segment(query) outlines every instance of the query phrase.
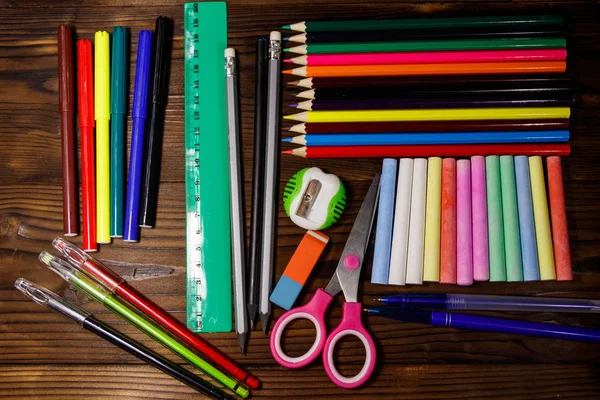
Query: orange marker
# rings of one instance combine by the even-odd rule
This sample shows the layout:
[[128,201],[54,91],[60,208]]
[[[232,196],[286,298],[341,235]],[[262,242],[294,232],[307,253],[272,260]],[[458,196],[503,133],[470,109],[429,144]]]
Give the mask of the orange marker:
[[465,74],[501,74],[552,73],[566,72],[566,61],[531,61],[529,62],[501,62],[426,64],[401,64],[367,65],[321,66],[305,66],[283,71],[283,73],[304,77],[349,77],[372,76],[448,75]]
[[573,280],[567,221],[561,161],[561,157],[556,156],[547,157],[548,186],[553,242],[556,272],[556,276],[557,280]]
[[309,230],[304,236],[285,269],[279,281],[270,296],[270,301],[287,310],[292,307],[306,281],[329,241],[329,237],[322,233],[315,231]]
[[442,183],[441,206],[441,227],[440,250],[441,254],[440,267],[440,283],[445,283],[456,284],[457,280],[457,225],[456,214],[457,210],[456,175],[456,159],[452,158],[444,158],[442,161]]

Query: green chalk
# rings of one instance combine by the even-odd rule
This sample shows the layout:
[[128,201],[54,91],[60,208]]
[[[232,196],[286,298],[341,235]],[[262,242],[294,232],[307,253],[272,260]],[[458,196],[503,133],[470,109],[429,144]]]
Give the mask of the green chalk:
[[503,219],[499,156],[486,156],[486,176],[487,198],[489,248],[490,281],[507,281],[506,268]]
[[513,156],[500,156],[500,174],[502,202],[503,225],[505,246],[505,253],[507,281],[523,281],[523,273],[521,251],[517,201],[515,175],[514,160]]

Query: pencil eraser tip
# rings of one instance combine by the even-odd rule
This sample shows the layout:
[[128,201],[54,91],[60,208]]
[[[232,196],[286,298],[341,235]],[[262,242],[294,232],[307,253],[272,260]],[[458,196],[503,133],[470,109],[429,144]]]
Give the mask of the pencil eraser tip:
[[281,40],[281,33],[278,31],[272,31],[270,34],[270,40],[282,41]]
[[225,57],[235,57],[235,50],[232,48],[226,48],[224,52]]

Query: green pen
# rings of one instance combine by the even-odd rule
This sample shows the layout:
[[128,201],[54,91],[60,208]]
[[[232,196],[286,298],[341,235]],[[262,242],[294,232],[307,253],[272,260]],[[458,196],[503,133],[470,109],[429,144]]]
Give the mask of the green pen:
[[229,377],[198,356],[186,347],[178,342],[161,329],[154,325],[108,292],[86,275],[80,272],[60,258],[46,252],[41,252],[39,258],[42,262],[66,281],[82,291],[88,296],[123,318],[155,340],[203,371],[224,385],[243,398],[248,398],[249,390],[236,380]]
[[111,102],[110,106],[111,118],[110,185],[110,237],[123,237],[124,223],[124,201],[125,149],[125,130],[127,99],[127,80],[128,76],[127,49],[127,32],[125,27],[117,26],[113,28],[111,76]]

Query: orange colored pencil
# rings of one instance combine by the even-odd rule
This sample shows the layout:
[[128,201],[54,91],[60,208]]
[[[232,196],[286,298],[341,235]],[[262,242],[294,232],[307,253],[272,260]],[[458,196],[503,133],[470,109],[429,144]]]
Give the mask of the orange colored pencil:
[[566,71],[566,61],[532,61],[528,62],[506,62],[470,63],[424,64],[401,64],[367,65],[325,66],[305,66],[283,71],[284,74],[306,77],[349,77],[372,76],[399,76],[422,75],[446,75],[469,74],[496,74],[547,73],[560,73]]

